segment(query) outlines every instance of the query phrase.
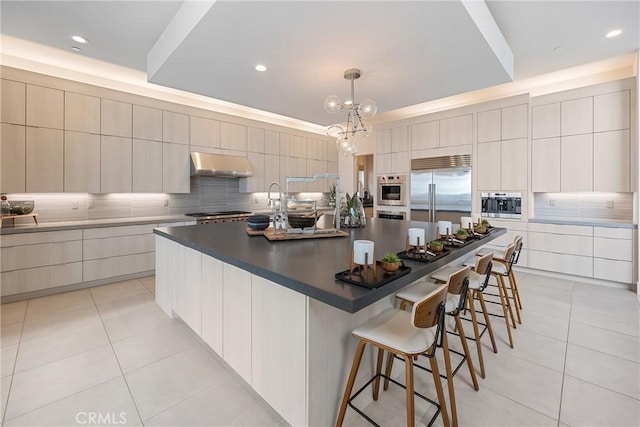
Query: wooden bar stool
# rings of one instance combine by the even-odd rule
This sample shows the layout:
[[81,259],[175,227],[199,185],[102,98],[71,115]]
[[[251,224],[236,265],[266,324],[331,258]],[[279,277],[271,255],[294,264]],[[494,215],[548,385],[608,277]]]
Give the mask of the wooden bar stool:
[[[337,427],[342,426],[348,405],[371,423],[377,426],[375,422],[352,404],[352,400],[373,382],[373,399],[378,400],[380,377],[385,378],[385,390],[390,381],[406,389],[407,425],[413,427],[415,422],[414,394],[436,406],[437,410],[429,424],[433,423],[440,413],[445,427],[450,426],[435,354],[439,336],[444,335],[444,315],[447,296],[447,286],[441,286],[424,295],[422,299],[415,303],[411,313],[394,309],[387,310],[370,320],[353,331],[352,335],[360,340],[357,347],[336,423]],[[417,355],[424,355],[429,358],[438,400],[437,403],[414,391],[413,374],[413,357]],[[375,375],[352,396],[351,394],[363,353],[367,343],[378,347],[376,371]],[[392,360],[396,354],[405,360],[405,370],[406,386],[390,378],[392,366],[388,363],[384,376],[381,372],[384,351],[388,351],[387,361]]]
[[[466,338],[475,341],[478,354],[480,369],[480,376],[485,379],[485,370],[484,366],[482,348],[480,340],[483,334],[488,330],[492,346],[493,352],[497,354],[497,349],[488,311],[482,293],[488,284],[492,268],[492,262],[493,254],[489,253],[481,257],[477,257],[476,263],[469,274],[469,291],[467,294],[471,319],[463,318],[462,319],[471,321],[474,329],[474,338],[468,337]],[[446,282],[451,274],[460,269],[460,267],[454,266],[448,266],[437,271],[430,277],[439,282]],[[478,322],[475,314],[481,312],[475,310],[474,299],[479,299],[485,323]],[[479,331],[478,324],[483,327],[482,332]]]
[[[455,320],[456,329],[461,342],[464,353],[457,353],[463,358],[454,371],[451,366],[450,353],[454,351],[449,348],[445,333],[442,334],[443,339],[442,344],[447,379],[453,426],[457,426],[457,412],[453,380],[453,377],[465,361],[468,367],[471,377],[474,390],[479,390],[478,384],[470,354],[460,319],[460,312],[464,309],[469,282],[468,278],[471,267],[463,267],[448,277],[447,284],[447,295],[445,309],[446,314],[452,316]],[[414,304],[432,291],[433,287],[438,285],[432,282],[426,281],[422,281],[409,286],[395,294],[400,301],[400,309],[402,310],[409,304]],[[390,370],[389,365],[386,369]]]

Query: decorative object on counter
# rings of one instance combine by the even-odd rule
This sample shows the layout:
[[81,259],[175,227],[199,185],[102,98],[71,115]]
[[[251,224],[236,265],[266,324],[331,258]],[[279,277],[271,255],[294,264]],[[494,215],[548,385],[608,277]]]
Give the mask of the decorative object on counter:
[[[375,246],[373,241],[367,240],[355,240],[353,244],[350,266],[350,272],[354,272],[358,267],[361,270],[365,280],[368,281],[369,277],[368,276],[369,270],[371,270],[373,274],[373,278],[376,279],[377,277],[375,266]],[[370,268],[369,265],[374,265],[374,268]]]
[[451,235],[453,231],[452,226],[452,222],[450,221],[438,221],[437,224],[437,230],[438,238],[447,238]]
[[347,228],[358,228],[366,226],[366,218],[364,208],[360,200],[357,196],[357,193],[350,197],[349,193],[345,193],[345,203],[341,207],[340,223]]
[[328,202],[330,207],[335,207],[336,205],[336,185],[334,182],[329,188],[329,202]]
[[252,230],[263,230],[268,228],[270,224],[270,217],[267,215],[254,215],[247,218],[247,223],[248,227]]
[[473,232],[473,218],[471,217],[461,217],[460,220],[460,226],[470,232]]
[[444,250],[444,246],[443,243],[437,240],[432,240],[429,244],[429,248],[432,252],[439,253],[443,251]]
[[11,210],[10,204],[7,200],[7,197],[3,195],[3,196],[0,197],[0,214],[3,215],[9,215],[10,213],[10,208]]
[[465,228],[459,228],[456,232],[455,234],[455,238],[459,240],[464,241],[468,239],[469,234]]
[[381,266],[384,271],[388,273],[393,273],[399,269],[402,263],[400,258],[396,254],[390,253],[386,253],[381,259]]
[[32,200],[27,200],[23,201],[9,201],[10,209],[10,214],[15,215],[22,215],[29,214],[33,212],[35,202]]
[[486,234],[488,230],[487,229],[485,226],[481,225],[474,227],[474,232],[480,234]]
[[375,264],[369,269],[377,272],[375,280],[368,280],[362,271],[364,267],[357,266],[354,272],[348,269],[335,274],[335,278],[341,281],[363,287],[370,289],[376,289],[411,272],[411,268],[406,266],[401,262],[398,270],[391,272],[387,272],[382,269],[382,261],[376,261]]
[[484,219],[481,221],[481,225],[486,228],[490,228],[490,224],[488,220]]
[[422,228],[409,228],[407,237],[406,246],[406,252],[408,253],[412,252],[418,254],[422,254],[426,253],[427,249],[426,244],[425,230]]
[[482,219],[481,215],[476,213],[472,213],[472,218],[474,227],[476,225],[480,225]]
[[302,228],[315,227],[318,216],[316,211],[312,211],[310,214],[302,213],[293,213],[289,212],[288,217],[288,221],[290,226],[294,228]]
[[344,109],[348,110],[346,125],[332,125],[327,130],[327,134],[336,139],[337,150],[346,156],[353,156],[357,151],[355,140],[358,133],[362,133],[366,136],[370,135],[373,129],[370,123],[365,120],[374,116],[377,111],[377,105],[372,99],[366,99],[360,103],[355,103],[354,88],[354,81],[361,77],[361,70],[353,68],[344,71],[344,78],[351,81],[351,98],[343,103],[339,97],[335,95],[328,96],[324,102],[324,110],[331,114],[334,114]]

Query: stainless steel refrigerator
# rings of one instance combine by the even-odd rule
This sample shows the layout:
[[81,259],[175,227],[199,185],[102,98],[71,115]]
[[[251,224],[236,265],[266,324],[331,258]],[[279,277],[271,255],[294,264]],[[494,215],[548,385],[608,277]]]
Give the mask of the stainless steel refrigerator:
[[421,170],[412,170],[410,180],[410,198],[411,220],[432,222],[441,221],[450,221],[455,224],[460,224],[460,216],[470,216],[472,207],[471,202],[471,167],[452,168]]

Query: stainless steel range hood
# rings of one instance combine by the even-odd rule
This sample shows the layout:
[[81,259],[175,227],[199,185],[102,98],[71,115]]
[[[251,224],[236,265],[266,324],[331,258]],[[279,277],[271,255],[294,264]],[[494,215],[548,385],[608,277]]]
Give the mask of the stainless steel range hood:
[[246,158],[238,156],[224,155],[196,152],[191,152],[191,176],[206,176],[230,178],[240,178],[253,176],[253,168],[250,162]]

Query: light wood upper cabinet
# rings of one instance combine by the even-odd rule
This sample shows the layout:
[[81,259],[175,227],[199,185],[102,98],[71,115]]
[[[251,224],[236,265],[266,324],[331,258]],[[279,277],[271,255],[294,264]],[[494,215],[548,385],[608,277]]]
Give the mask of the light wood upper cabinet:
[[336,147],[336,144],[334,140],[329,140],[331,141],[327,141],[326,145],[327,151],[327,161],[329,162],[333,162],[337,163],[338,161],[338,151]]
[[163,174],[163,192],[168,193],[190,193],[190,163],[189,146],[181,144],[167,143],[163,143],[163,166],[162,170]]
[[265,186],[262,191],[267,191],[269,186],[273,182],[280,182],[280,159],[279,155],[265,154],[264,161],[264,182]]
[[265,157],[264,153],[250,152],[247,153],[247,158],[253,167],[254,171],[253,176],[241,179],[240,182],[240,192],[263,192],[269,186],[265,182]]
[[41,128],[27,127],[26,132],[26,192],[31,193],[58,192],[63,192],[64,188],[64,152],[63,131],[51,129]]
[[290,134],[280,133],[280,155],[288,157],[294,157],[294,136]]
[[593,98],[589,97],[561,102],[561,135],[563,136],[590,133],[593,133]]
[[233,150],[243,152],[247,152],[247,126],[239,125],[233,123],[223,122],[221,124],[221,148],[229,150]]
[[64,191],[69,192],[92,193],[99,193],[101,189],[101,176],[100,172],[101,166],[101,150],[100,135],[81,132],[66,131],[64,145]]
[[526,138],[528,137],[528,104],[507,107],[502,109],[501,132],[501,139],[506,140]]
[[101,193],[128,193],[132,191],[132,142],[131,138],[107,136],[102,135],[101,138],[101,154],[100,158],[101,164]]
[[132,104],[103,98],[101,101],[100,115],[101,119],[101,128],[100,133],[104,135],[126,137],[132,137]]
[[318,160],[327,161],[327,147],[328,141],[320,139],[317,139],[316,142],[317,146],[316,151],[317,149],[317,158]]
[[468,114],[451,118],[440,120],[440,146],[442,147],[458,145],[471,144],[472,140],[473,118],[472,114]]
[[411,140],[412,150],[429,149],[439,147],[439,121],[432,121],[430,122],[422,123],[411,126]]
[[0,192],[7,193],[21,193],[25,192],[26,186],[25,182],[26,154],[26,126],[3,123],[0,126],[0,136],[1,140],[0,147]]
[[586,134],[582,135],[568,136],[561,138],[561,191],[565,192],[580,191],[593,191],[593,134]]
[[391,138],[391,148],[393,153],[404,151],[408,151],[409,147],[408,138],[408,131],[406,126],[402,126],[404,127],[393,128]]
[[561,128],[560,124],[561,120],[561,110],[560,103],[554,103],[550,104],[538,106],[532,108],[532,138],[534,139],[555,137],[560,136]]
[[252,127],[248,127],[248,132],[247,151],[255,153],[265,153],[265,130]]
[[383,129],[385,130],[380,130],[376,132],[376,154],[391,153],[392,149],[392,133],[391,129]]
[[133,105],[133,137],[137,139],[144,139],[149,140],[162,141],[163,123],[163,114],[162,110],[137,105]]
[[0,112],[0,122],[25,125],[26,85],[23,83],[9,80],[1,79],[0,94],[1,101]]
[[166,111],[162,111],[162,140],[165,142],[184,144],[189,144],[189,116],[184,114],[177,113]]
[[301,159],[305,159],[306,161],[307,155],[307,149],[306,140],[304,137],[296,136],[294,138],[294,157]]
[[594,97],[594,131],[599,132],[626,129],[630,129],[630,94],[629,90],[600,95]]
[[159,193],[163,191],[163,143],[155,141],[134,139],[133,144],[132,173],[132,191],[143,193]]
[[478,173],[477,177],[478,181],[478,190],[485,191],[495,191],[500,189],[501,183],[500,167],[502,163],[501,158],[501,141],[493,141],[495,142],[490,142],[478,144],[478,159],[477,163],[478,167]]
[[629,130],[622,130],[620,131],[603,132],[594,134],[593,139],[593,154],[594,158],[593,169],[593,191],[600,192],[630,192],[630,135]]
[[69,92],[65,92],[65,108],[64,112],[65,130],[89,133],[100,134],[100,129],[101,117],[100,111],[101,105],[100,98]]
[[280,155],[280,132],[265,130],[265,136],[264,134],[265,142],[265,146],[264,153],[269,154]]
[[220,121],[194,116],[190,116],[190,142],[192,146],[202,146],[212,148],[220,148],[221,126]]
[[312,138],[306,138],[306,149],[307,159],[311,159],[316,160],[318,159],[318,143],[316,139]]
[[28,126],[40,127],[56,129],[63,129],[64,121],[63,122],[64,112],[64,92],[59,90],[32,85],[27,85],[26,96],[26,122]]
[[392,153],[385,153],[383,154],[375,154],[376,170],[376,174],[384,174],[392,172]]
[[[479,143],[486,142],[497,141],[501,140],[501,126],[502,115],[500,109],[479,112],[477,118],[477,139]],[[426,148],[432,148],[431,146]]]
[[501,185],[500,189],[504,191],[527,191],[528,168],[527,153],[527,138],[522,138],[506,141],[502,141],[501,146]]
[[532,140],[532,192],[561,192],[560,178],[560,172],[561,168],[560,159],[561,155],[560,142],[560,138],[554,138]]

